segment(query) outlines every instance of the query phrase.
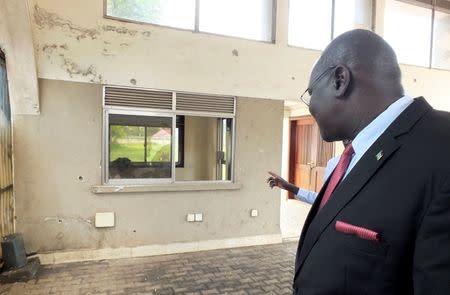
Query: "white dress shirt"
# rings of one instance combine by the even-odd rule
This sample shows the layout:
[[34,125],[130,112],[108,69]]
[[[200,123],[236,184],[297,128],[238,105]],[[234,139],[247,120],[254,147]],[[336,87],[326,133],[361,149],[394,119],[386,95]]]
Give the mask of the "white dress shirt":
[[[405,95],[393,103],[384,111],[379,115],[368,125],[361,131],[358,134],[352,141],[352,145],[354,152],[350,163],[344,176],[344,179],[372,145],[386,130],[393,122],[414,100],[409,96]],[[317,193],[312,191],[308,191],[300,188],[296,196],[297,199],[312,204],[317,197]],[[331,159],[327,164],[326,171],[324,175],[324,183],[334,170],[339,160],[340,156],[338,156]]]

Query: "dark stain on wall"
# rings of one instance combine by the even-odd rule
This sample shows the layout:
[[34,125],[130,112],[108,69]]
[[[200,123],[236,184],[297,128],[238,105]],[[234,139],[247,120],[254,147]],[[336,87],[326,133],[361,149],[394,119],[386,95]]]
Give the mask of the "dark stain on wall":
[[46,28],[51,29],[57,27],[59,27],[75,35],[75,39],[79,40],[87,38],[95,39],[99,36],[99,31],[95,29],[84,28],[74,24],[70,21],[60,17],[55,13],[51,13],[42,8],[35,4],[34,11],[34,17],[36,25],[41,29]]

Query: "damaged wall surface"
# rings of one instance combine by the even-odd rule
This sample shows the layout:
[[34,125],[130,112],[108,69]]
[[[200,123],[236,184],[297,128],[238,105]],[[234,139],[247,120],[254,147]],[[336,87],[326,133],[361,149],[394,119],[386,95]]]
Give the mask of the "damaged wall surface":
[[[12,74],[11,88],[25,92],[11,97],[13,104],[24,106],[14,108],[14,139],[17,230],[24,233],[29,251],[49,251],[132,246],[280,234],[280,199],[278,190],[269,190],[265,183],[267,170],[279,170],[281,163],[283,100],[298,100],[298,93],[306,87],[312,65],[320,55],[319,51],[291,47],[287,45],[288,0],[277,0],[276,40],[274,44],[167,28],[151,25],[129,23],[103,18],[103,0],[83,0],[73,1],[39,0],[18,1],[0,0],[1,6],[10,10],[0,10],[0,37],[0,45],[5,47]],[[102,130],[102,87],[105,84],[239,96],[237,108],[236,180],[243,185],[243,189],[226,191],[127,193],[98,195],[91,192],[91,188],[101,184]],[[402,65],[404,83],[409,94],[414,96],[423,95],[437,108],[450,109],[449,90],[444,87],[450,79],[450,72]],[[116,212],[116,227],[108,229],[96,229],[92,223],[95,212]],[[204,212],[204,223],[187,223],[185,219],[187,212]],[[305,216],[306,209],[302,207],[289,213],[291,217]],[[383,0],[379,0],[376,7],[377,19],[383,16]],[[249,216],[249,210],[256,207],[261,215],[253,220]],[[36,59],[38,80],[33,75],[34,55]],[[22,20],[13,29],[9,24],[15,18]],[[40,107],[37,99],[38,83],[40,87]],[[28,116],[23,114],[36,113],[41,110],[40,116]],[[8,44],[12,44],[19,49],[11,50]],[[31,25],[26,26],[28,13]]]
[[[306,87],[312,65],[320,55],[319,51],[291,47],[287,45],[288,0],[277,1],[277,13],[276,40],[275,44],[219,36],[167,28],[146,24],[136,24],[103,18],[103,0],[85,0],[64,2],[53,0],[29,0],[29,5],[40,78],[131,86],[136,85],[140,87],[232,95],[247,97],[297,100],[299,91]],[[402,65],[403,79],[407,92],[413,96],[426,95],[433,105],[439,108],[450,108],[450,102],[447,102],[448,90],[444,89],[445,81],[450,80],[450,72],[405,65]],[[382,24],[384,12],[384,1],[379,0],[376,6],[377,24]],[[382,35],[382,25],[376,27],[376,31]]]
[[[16,116],[14,144],[16,156],[16,185],[17,230],[23,233],[29,250],[42,252],[59,250],[128,247],[143,245],[219,239],[264,235],[280,235],[278,191],[267,189],[265,179],[267,167],[277,167],[281,161],[281,135],[283,107],[283,101],[242,98],[237,100],[236,165],[236,181],[244,186],[240,190],[220,191],[128,193],[98,195],[91,192],[91,187],[101,183],[102,87],[97,84],[79,83],[40,79],[41,116]],[[95,229],[94,218],[96,212],[116,212],[116,224],[114,228]],[[205,220],[200,223],[186,223],[186,214],[191,212],[202,212]],[[256,206],[261,217],[251,219],[249,211]]]

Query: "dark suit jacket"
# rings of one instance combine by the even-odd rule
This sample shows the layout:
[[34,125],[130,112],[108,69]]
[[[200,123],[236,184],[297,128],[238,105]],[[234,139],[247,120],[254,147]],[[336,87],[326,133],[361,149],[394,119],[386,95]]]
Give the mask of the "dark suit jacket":
[[[450,113],[433,110],[424,98],[418,98],[399,116],[368,150],[337,188],[324,208],[316,215],[324,189],[320,193],[309,214],[301,235],[295,265],[294,294],[308,295],[369,294],[381,294],[450,295]],[[370,229],[381,234],[381,240],[377,242],[363,239],[355,235],[339,232],[334,228],[337,220]],[[381,150],[383,155],[379,161],[376,156]]]

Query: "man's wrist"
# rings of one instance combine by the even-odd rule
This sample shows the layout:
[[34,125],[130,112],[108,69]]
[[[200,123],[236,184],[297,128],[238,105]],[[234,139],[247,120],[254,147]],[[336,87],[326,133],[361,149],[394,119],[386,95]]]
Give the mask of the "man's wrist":
[[287,183],[284,187],[285,187],[285,189],[292,193],[296,195],[298,194],[299,188],[295,185],[291,183]]

